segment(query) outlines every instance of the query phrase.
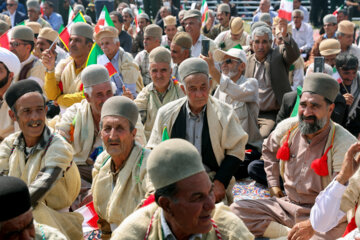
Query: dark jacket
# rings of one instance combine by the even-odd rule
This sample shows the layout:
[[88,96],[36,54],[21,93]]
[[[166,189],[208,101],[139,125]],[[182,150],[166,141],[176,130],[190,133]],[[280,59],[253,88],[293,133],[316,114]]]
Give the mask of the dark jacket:
[[[15,26],[20,23],[26,19],[27,19],[27,16],[23,13],[19,11],[16,10],[15,14],[15,18],[14,25]],[[6,11],[2,13],[10,17],[10,13],[9,11]]]

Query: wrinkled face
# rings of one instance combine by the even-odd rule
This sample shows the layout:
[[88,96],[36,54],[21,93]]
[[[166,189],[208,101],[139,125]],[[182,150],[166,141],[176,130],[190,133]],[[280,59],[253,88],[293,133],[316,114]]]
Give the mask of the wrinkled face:
[[91,48],[92,44],[90,43],[86,43],[86,38],[81,36],[75,35],[70,35],[69,52],[71,57],[76,58],[87,56]]
[[127,25],[131,24],[132,20],[132,18],[130,14],[128,13],[122,13],[123,17],[124,23]]
[[149,70],[151,78],[153,82],[154,86],[157,90],[160,90],[167,89],[171,76],[172,71],[170,67],[169,63],[161,62],[163,63],[151,63],[150,66]]
[[25,140],[30,139],[38,139],[42,134],[43,130],[45,126],[45,122],[47,109],[45,106],[44,100],[40,93],[36,92],[31,92],[25,94],[18,99],[15,104],[16,113],[10,110],[10,116],[13,120],[18,122],[20,128],[24,136]]
[[309,92],[304,92],[301,97],[300,102],[298,113],[299,117],[299,128],[301,132],[305,135],[309,134],[313,134],[324,128],[327,123],[329,122],[331,114],[334,108],[334,104],[328,105],[327,104],[323,96],[317,94],[313,94]]
[[30,21],[37,21],[40,15],[40,14],[41,13],[36,10],[32,8],[30,8],[26,11],[28,12],[28,16]]
[[119,22],[118,17],[115,15],[110,15],[111,19],[113,22],[115,27],[119,32],[119,34],[122,30],[122,28],[123,24]]
[[200,21],[195,17],[191,18],[188,18],[184,20],[185,27],[185,31],[189,33],[192,38],[194,39],[194,38],[199,36],[201,28],[201,21]]
[[230,19],[230,15],[229,13],[221,12],[217,12],[216,18],[220,21],[219,22],[222,26],[226,26],[229,23]]
[[38,38],[36,42],[36,48],[40,49],[41,53],[42,52],[47,49],[49,49],[49,48],[51,45],[46,39],[42,38]]
[[6,2],[6,6],[8,11],[13,14],[16,10],[18,6],[17,2],[12,0],[7,0]]
[[293,21],[296,27],[299,28],[301,25],[303,18],[300,14],[297,14],[293,15]]
[[231,78],[235,76],[239,73],[239,65],[241,64],[239,60],[233,57],[227,56],[226,55],[222,63],[221,64],[221,69],[224,75]]
[[171,43],[170,49],[171,51],[171,56],[174,64],[179,64],[183,61],[189,57],[189,50],[184,49],[178,45],[174,44],[176,43]]
[[35,227],[34,227],[32,211],[30,210],[19,216],[9,220],[0,223],[2,226],[0,232],[0,239],[13,240],[26,240],[35,239]]
[[346,86],[350,86],[355,78],[356,78],[357,69],[344,70],[341,68],[339,68],[337,69],[343,82]]
[[141,18],[139,19],[138,20],[138,25],[141,31],[143,31],[144,27],[146,27],[148,24],[145,18]]
[[177,29],[175,25],[169,25],[165,27],[165,33],[169,39],[170,40],[172,40],[174,36],[177,32]]
[[260,11],[263,12],[269,12],[270,6],[270,4],[265,0],[261,0],[259,6]]
[[175,224],[177,229],[181,229],[186,235],[199,234],[199,233],[204,234],[209,232],[212,229],[211,214],[215,206],[215,198],[213,190],[213,185],[209,179],[208,175],[204,172],[201,172],[192,176],[177,182],[177,193],[174,197],[169,206],[173,221],[170,224]]
[[45,3],[43,6],[44,15],[49,16],[52,14],[53,10],[49,5]]
[[22,62],[26,60],[29,57],[31,49],[31,45],[28,43],[19,39],[11,39],[10,42],[10,51],[12,52],[19,58],[20,62]]
[[337,24],[331,23],[328,23],[324,24],[324,30],[327,36],[330,37],[334,36],[335,33],[337,29]]
[[301,4],[301,2],[297,0],[293,0],[293,9],[299,9],[299,8]]
[[126,118],[119,116],[106,116],[102,118],[102,122],[101,137],[105,146],[107,152],[112,156],[121,156],[126,153],[130,152],[130,150],[133,146],[134,140],[136,133],[135,127],[130,133],[130,126],[129,122]]
[[338,36],[338,39],[340,43],[342,48],[345,47],[346,47],[346,48],[351,46],[353,41],[353,34],[342,34]]
[[329,64],[330,66],[334,67],[336,63],[336,58],[337,54],[331,54],[333,55],[324,56],[324,59],[325,63]]
[[90,97],[87,93],[84,93],[86,98],[90,105],[92,110],[93,114],[98,116],[101,114],[101,110],[103,105],[107,99],[113,96],[113,92],[112,90],[111,83],[110,82],[107,82],[103,83],[92,86],[92,92]]
[[160,40],[156,38],[149,36],[144,36],[144,42],[143,40],[144,45],[144,49],[149,53],[151,52],[151,50],[159,46],[160,44]]
[[271,47],[271,42],[269,39],[267,34],[262,35],[264,36],[256,36],[255,34],[253,41],[253,48],[256,57],[259,61],[264,59],[267,55]]
[[167,16],[171,14],[167,11],[167,9],[166,8],[161,8],[160,13],[161,18],[165,18]]
[[199,109],[203,108],[206,104],[208,99],[210,88],[210,86],[208,78],[209,77],[204,74],[200,73],[196,74],[193,74],[188,76],[184,79],[186,95],[187,95],[190,107],[197,109]]
[[102,50],[109,59],[111,55],[112,56],[115,55],[119,48],[120,44],[119,42],[115,42],[113,38],[109,37],[105,37],[100,40],[100,46]]

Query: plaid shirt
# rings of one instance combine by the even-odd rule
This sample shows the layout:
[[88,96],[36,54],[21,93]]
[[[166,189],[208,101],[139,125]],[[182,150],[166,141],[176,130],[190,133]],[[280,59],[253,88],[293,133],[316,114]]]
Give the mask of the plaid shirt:
[[152,82],[151,77],[149,71],[149,54],[145,49],[137,54],[135,58],[135,62],[139,65],[140,70],[143,80],[144,86],[145,86]]

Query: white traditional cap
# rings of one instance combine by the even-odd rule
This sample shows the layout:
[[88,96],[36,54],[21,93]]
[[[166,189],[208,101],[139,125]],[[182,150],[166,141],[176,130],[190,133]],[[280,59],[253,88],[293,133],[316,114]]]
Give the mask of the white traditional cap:
[[230,50],[224,51],[219,49],[215,50],[214,55],[214,60],[218,62],[222,62],[225,58],[226,56],[230,56],[238,59],[242,62],[247,63],[246,53],[241,49],[237,48],[231,48]]
[[18,58],[15,54],[8,50],[4,48],[0,47],[0,62],[1,62],[7,67],[9,71],[14,73],[14,76],[16,76],[19,74],[21,66]]

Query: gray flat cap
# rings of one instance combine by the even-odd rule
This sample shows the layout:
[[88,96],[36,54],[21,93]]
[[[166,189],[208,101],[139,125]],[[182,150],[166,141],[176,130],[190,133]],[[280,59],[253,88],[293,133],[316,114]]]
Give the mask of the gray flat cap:
[[14,27],[11,32],[11,38],[16,39],[18,39],[26,41],[34,41],[34,33],[33,31],[30,27],[26,26],[21,25]]
[[332,102],[334,102],[336,97],[339,92],[339,84],[335,79],[328,75],[324,73],[311,73],[305,78],[303,86],[302,92],[310,92],[321,95],[322,96]]
[[209,69],[208,65],[205,60],[198,58],[189,58],[185,60],[180,64],[179,69],[180,80],[183,82],[186,77],[193,74],[202,73],[207,75],[208,77],[209,73]]
[[93,65],[87,66],[81,73],[81,80],[83,84],[84,88],[90,87],[96,85],[106,82],[110,82],[110,79],[109,74],[107,70],[103,65],[95,64]]
[[323,20],[323,24],[331,23],[336,24],[337,24],[337,17],[332,14],[326,14],[328,15],[324,16]]
[[102,108],[101,113],[101,119],[102,119],[107,116],[118,116],[126,118],[133,126],[135,126],[138,118],[139,112],[137,107],[135,103],[130,99],[126,97],[122,96],[114,96],[108,99],[107,99]]
[[73,24],[70,31],[70,35],[75,35],[84,37],[92,40],[93,38],[93,28],[88,24],[84,22],[78,22]]
[[40,11],[40,6],[39,1],[35,0],[28,0],[26,4],[28,9],[35,9],[36,11]]
[[162,62],[171,64],[171,54],[169,50],[161,46],[155,48],[150,52],[149,57],[149,63],[162,63]]
[[262,13],[260,16],[259,21],[267,22],[271,22],[271,17],[269,13]]
[[201,16],[202,16],[200,11],[196,9],[192,9],[187,11],[186,11],[184,15],[183,20],[190,18],[197,17],[195,18],[200,18],[201,20]]

